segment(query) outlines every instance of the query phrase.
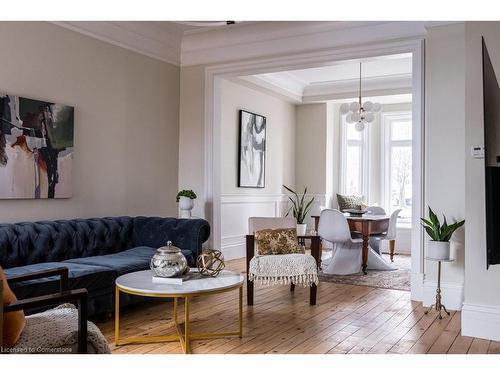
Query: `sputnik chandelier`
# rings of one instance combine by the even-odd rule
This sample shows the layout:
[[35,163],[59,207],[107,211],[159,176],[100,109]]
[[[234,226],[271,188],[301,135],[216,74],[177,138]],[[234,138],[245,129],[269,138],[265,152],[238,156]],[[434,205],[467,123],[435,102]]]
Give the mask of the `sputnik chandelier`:
[[346,121],[351,124],[355,122],[355,129],[360,132],[364,130],[366,124],[372,123],[375,118],[374,114],[380,111],[381,107],[380,103],[374,103],[370,101],[362,102],[361,89],[362,65],[360,62],[359,67],[360,71],[359,80],[359,102],[343,103],[340,107],[340,112],[346,116]]

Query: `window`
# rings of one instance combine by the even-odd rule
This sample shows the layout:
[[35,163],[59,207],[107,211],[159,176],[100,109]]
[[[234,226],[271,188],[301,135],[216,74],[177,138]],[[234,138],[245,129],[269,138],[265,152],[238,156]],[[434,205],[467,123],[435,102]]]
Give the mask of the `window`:
[[367,201],[369,193],[367,188],[368,180],[366,175],[368,154],[368,129],[362,132],[355,131],[355,124],[350,124],[345,121],[345,116],[342,116],[342,148],[345,152],[341,153],[342,166],[341,181],[341,193],[348,195],[354,195],[363,196]]
[[382,189],[384,194],[383,201],[383,205],[388,212],[392,212],[396,209],[401,208],[400,218],[399,222],[403,224],[411,224],[412,192],[412,124],[411,113],[407,112],[401,112],[399,113],[383,113],[381,117],[381,123],[383,127],[384,147],[382,151],[384,163],[383,174],[384,175]]

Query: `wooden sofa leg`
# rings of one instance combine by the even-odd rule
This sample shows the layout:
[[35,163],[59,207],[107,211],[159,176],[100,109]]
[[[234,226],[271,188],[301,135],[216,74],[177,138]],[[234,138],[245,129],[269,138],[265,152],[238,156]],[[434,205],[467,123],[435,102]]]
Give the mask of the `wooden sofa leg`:
[[295,288],[295,284],[291,283],[290,287],[290,291],[293,292],[294,292]]
[[248,280],[248,277],[247,280],[247,306],[248,304],[250,306],[254,304],[254,285],[253,281]]
[[310,305],[316,305],[317,292],[317,288],[316,284],[313,284],[310,288]]

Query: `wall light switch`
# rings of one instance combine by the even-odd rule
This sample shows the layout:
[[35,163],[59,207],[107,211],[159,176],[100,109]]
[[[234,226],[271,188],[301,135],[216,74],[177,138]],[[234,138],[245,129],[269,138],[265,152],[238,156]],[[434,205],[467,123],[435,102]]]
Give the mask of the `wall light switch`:
[[474,158],[483,159],[485,154],[485,150],[484,146],[476,145],[471,147],[471,156]]

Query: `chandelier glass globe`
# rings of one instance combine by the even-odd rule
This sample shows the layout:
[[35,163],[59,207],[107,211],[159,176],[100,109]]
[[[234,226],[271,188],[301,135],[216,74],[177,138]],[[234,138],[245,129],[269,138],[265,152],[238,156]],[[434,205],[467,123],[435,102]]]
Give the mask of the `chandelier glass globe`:
[[359,98],[358,102],[344,103],[340,106],[340,113],[346,116],[346,122],[351,124],[355,122],[355,129],[358,131],[363,131],[366,124],[372,123],[375,119],[375,113],[380,112],[381,108],[380,103],[374,103],[370,101],[362,102],[361,87],[361,64],[360,62],[359,94]]
[[360,121],[355,124],[355,130],[359,131],[359,132],[363,131],[365,127],[365,123],[361,121]]

